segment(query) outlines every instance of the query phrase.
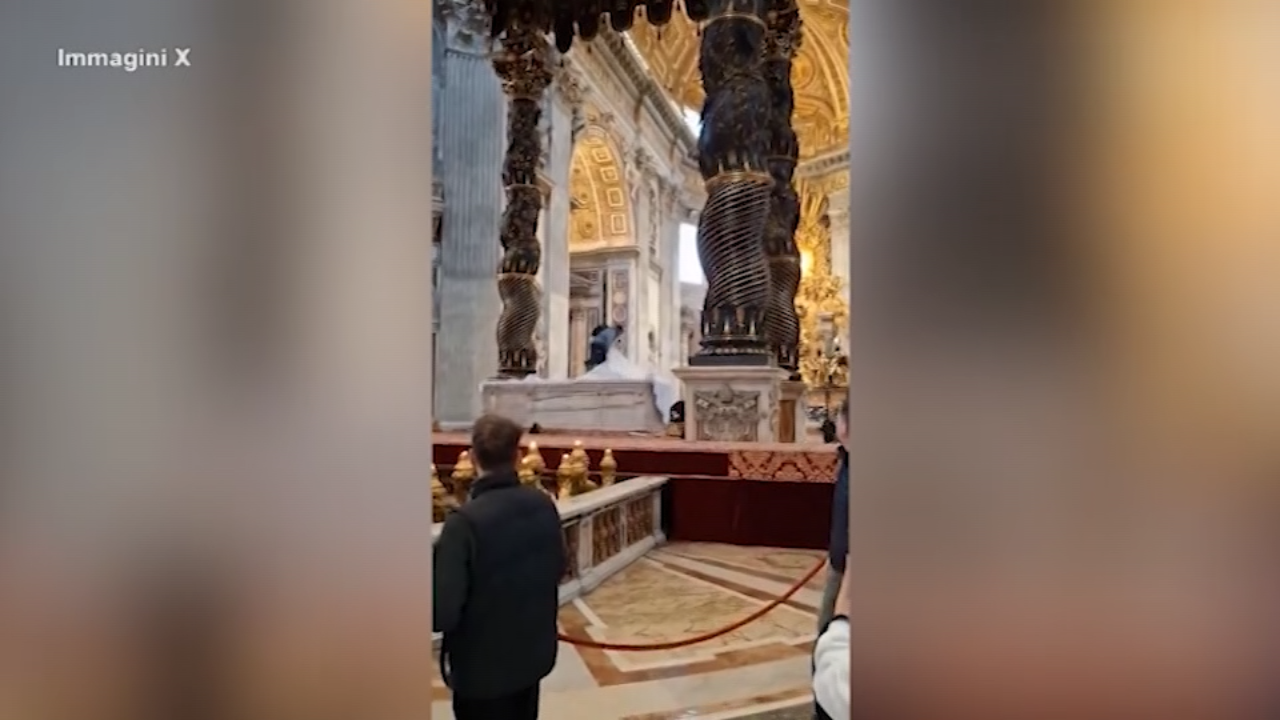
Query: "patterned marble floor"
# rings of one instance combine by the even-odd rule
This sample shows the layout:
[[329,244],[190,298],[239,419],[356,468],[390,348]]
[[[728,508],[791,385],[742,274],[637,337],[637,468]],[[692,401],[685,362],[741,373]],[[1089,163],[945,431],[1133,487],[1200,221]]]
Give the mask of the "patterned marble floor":
[[[673,651],[616,652],[562,645],[556,668],[543,684],[542,717],[558,720],[653,720],[755,718],[774,720],[808,717],[810,655],[823,579],[821,572],[788,601],[756,621],[710,642]],[[824,557],[820,552],[672,542],[654,550],[585,597],[563,606],[560,615],[562,633],[610,642],[651,643],[685,638],[728,625],[775,599]],[[452,720],[447,691],[436,670],[433,717]]]

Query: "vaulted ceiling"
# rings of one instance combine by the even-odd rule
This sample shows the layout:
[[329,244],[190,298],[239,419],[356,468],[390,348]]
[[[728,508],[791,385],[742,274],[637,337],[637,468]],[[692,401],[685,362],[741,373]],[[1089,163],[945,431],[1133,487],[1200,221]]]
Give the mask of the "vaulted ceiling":
[[[799,0],[804,28],[803,41],[793,67],[792,78],[796,93],[796,106],[793,120],[800,140],[802,158],[808,158],[847,147],[848,138],[849,79],[847,70],[849,10],[848,0]],[[698,62],[700,35],[696,24],[678,11],[669,23],[659,28],[639,21],[628,33],[632,43],[660,86],[664,88],[678,105],[699,111],[703,100]]]

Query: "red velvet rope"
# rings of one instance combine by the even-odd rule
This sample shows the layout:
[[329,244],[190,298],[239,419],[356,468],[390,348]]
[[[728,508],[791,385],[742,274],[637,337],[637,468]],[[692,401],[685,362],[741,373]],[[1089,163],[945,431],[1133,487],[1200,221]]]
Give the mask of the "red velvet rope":
[[658,643],[642,644],[609,643],[559,634],[559,640],[576,646],[608,650],[629,651],[657,651],[675,649],[701,643],[719,637],[744,626],[758,619],[788,600],[802,587],[814,577],[825,566],[827,561],[823,559],[779,597],[749,615],[722,628],[685,639]]

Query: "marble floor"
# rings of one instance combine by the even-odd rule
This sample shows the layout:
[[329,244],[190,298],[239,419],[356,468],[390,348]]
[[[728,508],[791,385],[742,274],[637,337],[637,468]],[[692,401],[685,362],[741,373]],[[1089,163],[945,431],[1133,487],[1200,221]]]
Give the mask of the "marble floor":
[[[695,646],[666,651],[622,652],[576,647],[562,642],[557,667],[542,685],[542,717],[558,720],[653,720],[753,718],[772,720],[808,719],[810,658],[824,574],[820,573],[788,601],[752,623],[716,639]],[[726,626],[754,611],[780,595],[825,556],[820,552],[691,543],[670,543],[657,548],[586,596],[560,608],[561,632],[604,642],[651,643],[682,639]],[[448,691],[435,668],[433,717],[452,720]]]

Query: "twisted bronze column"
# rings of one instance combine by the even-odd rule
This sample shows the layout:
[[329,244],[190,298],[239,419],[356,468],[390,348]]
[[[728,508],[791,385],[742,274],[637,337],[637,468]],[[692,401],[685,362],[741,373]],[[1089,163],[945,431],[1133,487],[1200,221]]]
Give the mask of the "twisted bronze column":
[[770,294],[770,273],[763,243],[764,224],[770,209],[773,180],[768,171],[770,90],[764,76],[765,0],[712,0],[687,4],[687,11],[694,21],[706,19],[701,40],[699,64],[706,98],[702,110],[702,128],[698,143],[700,172],[705,180],[708,198],[698,225],[698,250],[708,285],[702,316],[702,350],[689,361],[696,365],[768,365],[773,362],[763,325]]
[[552,77],[545,36],[535,27],[517,22],[507,27],[502,42],[502,49],[494,58],[493,65],[508,95],[507,137],[508,141],[503,173],[507,197],[500,238],[504,253],[498,271],[498,287],[503,305],[497,328],[499,374],[504,377],[524,377],[535,372],[537,367],[537,350],[533,337],[541,309],[541,291],[536,280],[541,258],[537,229],[543,197],[537,183],[542,156],[539,128],[542,100]]
[[774,183],[769,214],[764,228],[764,247],[768,262],[771,283],[765,323],[766,335],[778,366],[791,372],[793,379],[798,379],[800,325],[795,306],[795,299],[801,280],[800,254],[794,238],[799,221],[799,199],[792,182],[799,155],[798,139],[793,127],[794,93],[791,80],[792,64],[802,39],[802,24],[796,0],[775,0],[768,14],[765,47],[764,73],[770,92],[772,113],[769,127],[770,135],[768,165]]

